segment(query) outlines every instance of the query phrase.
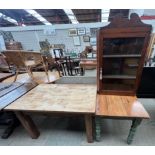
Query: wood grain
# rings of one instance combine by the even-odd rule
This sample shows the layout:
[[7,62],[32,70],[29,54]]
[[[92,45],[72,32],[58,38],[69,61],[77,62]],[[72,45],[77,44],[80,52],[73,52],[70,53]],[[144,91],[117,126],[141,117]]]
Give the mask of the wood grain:
[[3,93],[0,98],[0,110],[1,110],[3,109],[14,101],[16,100],[26,93],[30,90],[36,86],[31,84],[32,83],[29,83],[25,84],[21,84],[20,87],[18,83],[16,89],[13,85],[13,89],[12,90],[8,89],[11,91],[5,91],[6,94],[4,96],[4,90]]
[[137,100],[136,96],[126,96],[110,95],[106,95],[98,94],[97,97],[96,111],[96,115],[100,116],[111,117],[116,117],[133,118],[149,118],[149,114],[147,112],[144,108],[142,104]]
[[5,108],[5,110],[33,111],[36,112],[58,112],[85,113],[95,113],[96,97],[96,86],[91,85],[73,84],[60,84],[62,85],[56,84],[49,85],[45,84],[41,84],[26,94],[21,98],[14,102],[12,104]]

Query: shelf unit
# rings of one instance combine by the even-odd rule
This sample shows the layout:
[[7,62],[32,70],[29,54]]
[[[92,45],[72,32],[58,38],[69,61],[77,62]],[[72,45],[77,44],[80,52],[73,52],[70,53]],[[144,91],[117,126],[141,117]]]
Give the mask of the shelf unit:
[[134,13],[135,14],[131,14],[130,19],[125,19],[120,15],[116,16],[112,22],[108,25],[104,27],[100,28],[98,33],[97,48],[97,81],[98,93],[107,94],[129,95],[133,95],[135,94],[139,84],[144,63],[144,61],[149,40],[151,31],[153,26],[142,23],[138,15]]
[[136,79],[136,76],[126,75],[103,75],[102,77],[106,79]]
[[125,57],[129,58],[128,57],[130,58],[131,57],[141,57],[141,54],[126,54],[128,55],[123,54],[120,54],[116,55],[103,55],[103,58],[116,58],[123,57],[121,58]]

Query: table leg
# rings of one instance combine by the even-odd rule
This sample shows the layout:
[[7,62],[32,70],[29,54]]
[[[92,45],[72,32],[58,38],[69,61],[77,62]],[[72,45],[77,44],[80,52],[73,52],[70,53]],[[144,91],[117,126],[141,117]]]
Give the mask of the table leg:
[[140,124],[142,120],[143,119],[135,118],[132,122],[132,123],[129,133],[127,140],[127,143],[130,144],[132,143],[136,130],[138,126],[139,124],[140,126]]
[[93,132],[92,119],[92,115],[88,114],[86,115],[85,116],[85,121],[86,131],[87,139],[88,143],[92,143],[93,141]]
[[32,139],[37,139],[38,138],[40,134],[37,128],[32,120],[30,116],[27,115],[22,112],[15,112],[15,113],[17,117],[20,121],[23,126],[30,135]]
[[101,117],[95,117],[95,130],[96,134],[95,135],[96,141],[100,141],[101,135]]

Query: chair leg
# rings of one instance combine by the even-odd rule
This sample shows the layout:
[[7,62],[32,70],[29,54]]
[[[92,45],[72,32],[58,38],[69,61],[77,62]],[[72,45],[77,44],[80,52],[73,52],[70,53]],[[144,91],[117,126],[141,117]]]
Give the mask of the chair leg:
[[45,73],[47,77],[48,82],[50,82],[50,81],[47,68],[46,67],[44,63],[43,66],[44,67]]
[[18,72],[19,74],[19,69],[17,69],[16,72],[15,77],[13,82],[15,82],[17,80]]
[[34,82],[36,82],[34,78],[32,73],[31,72],[31,68],[27,67],[26,66],[26,70],[28,74]]

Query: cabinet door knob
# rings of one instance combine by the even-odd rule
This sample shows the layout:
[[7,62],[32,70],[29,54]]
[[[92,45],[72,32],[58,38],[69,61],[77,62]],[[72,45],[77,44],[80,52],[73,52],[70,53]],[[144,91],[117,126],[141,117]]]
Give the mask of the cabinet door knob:
[[100,68],[100,80],[102,80],[102,68]]

